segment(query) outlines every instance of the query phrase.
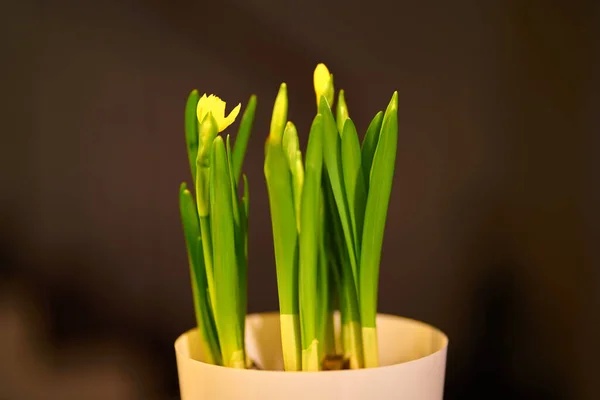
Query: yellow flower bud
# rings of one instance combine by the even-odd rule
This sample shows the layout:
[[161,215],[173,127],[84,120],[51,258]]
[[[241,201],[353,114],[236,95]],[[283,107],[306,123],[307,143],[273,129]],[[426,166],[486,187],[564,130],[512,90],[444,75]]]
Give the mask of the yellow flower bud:
[[198,100],[197,113],[198,121],[201,123],[210,112],[217,123],[218,128],[218,132],[221,132],[234,122],[240,111],[241,107],[241,103],[234,108],[226,118],[225,113],[226,103],[218,97],[212,94],[208,96],[205,94]]
[[325,96],[330,106],[333,102],[334,96],[333,75],[329,71],[325,64],[319,63],[315,69],[313,79],[315,94],[316,94],[317,108],[319,103],[321,96]]

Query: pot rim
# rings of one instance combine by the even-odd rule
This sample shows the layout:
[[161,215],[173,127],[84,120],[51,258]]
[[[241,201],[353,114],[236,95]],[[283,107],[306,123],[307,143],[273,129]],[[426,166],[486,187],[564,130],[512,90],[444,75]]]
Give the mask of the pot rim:
[[[377,313],[377,321],[384,320],[392,320],[401,321],[427,328],[441,337],[443,344],[436,350],[424,356],[404,362],[372,368],[365,368],[350,370],[307,371],[258,370],[254,369],[237,369],[208,363],[195,359],[191,358],[189,354],[184,354],[183,345],[183,341],[193,332],[197,330],[197,328],[190,329],[181,334],[176,340],[174,344],[176,354],[179,356],[195,363],[202,364],[203,368],[227,370],[233,373],[258,374],[283,374],[287,376],[296,375],[301,375],[306,376],[325,373],[342,375],[343,374],[359,374],[367,371],[396,369],[409,366],[422,362],[428,358],[432,357],[441,352],[447,351],[449,340],[448,336],[441,330],[430,324],[414,319],[391,314]],[[266,316],[279,316],[279,311],[269,311],[247,314],[246,321],[253,319]]]

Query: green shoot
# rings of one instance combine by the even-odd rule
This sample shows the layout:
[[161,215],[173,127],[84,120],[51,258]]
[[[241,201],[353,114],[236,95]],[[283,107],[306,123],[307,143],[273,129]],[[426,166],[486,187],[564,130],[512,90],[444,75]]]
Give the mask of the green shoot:
[[217,134],[229,126],[238,115],[241,105],[236,106],[228,116],[224,116],[225,102],[213,95],[200,97],[195,89],[188,97],[185,110],[185,130],[186,146],[195,189],[195,200],[184,182],[180,188],[180,210],[189,262],[196,319],[205,361],[209,363],[237,368],[245,368],[247,364],[244,343],[247,286],[247,245],[249,193],[247,180],[244,175],[244,196],[238,201],[237,188],[256,106],[255,96],[251,97],[241,122],[236,142],[232,151],[228,134],[225,141]]
[[360,259],[360,241],[361,243],[365,207],[367,194],[366,189],[366,185],[361,164],[361,154],[357,131],[351,119],[347,118],[344,125],[341,146],[342,169],[345,188],[348,202],[348,206],[352,228],[354,243],[356,243],[356,259]]
[[256,96],[252,95],[249,100],[243,115],[238,131],[233,149],[232,159],[233,169],[233,174],[236,186],[238,184],[244,159],[254,119],[257,101]]
[[185,109],[185,135],[187,152],[192,176],[192,181],[195,182],[196,172],[196,163],[198,148],[198,130],[197,107],[198,102],[200,98],[199,94],[197,90],[193,90],[188,97]]
[[214,140],[212,148],[210,198],[211,204],[219,206],[214,206],[211,215],[211,226],[220,228],[212,230],[216,303],[212,304],[216,310],[216,319],[224,365],[236,368],[245,368],[245,354],[243,344],[242,328],[239,316],[240,308],[239,273],[236,248],[230,172],[225,146],[222,138],[218,135]]
[[192,196],[185,183],[182,183],[180,189],[180,210],[189,261],[195,313],[201,339],[201,345],[206,358],[207,362],[215,364],[222,364],[221,356],[217,333],[214,324],[208,298],[206,276],[206,272],[204,268],[204,262],[201,248],[200,229],[196,208]]
[[379,139],[380,132],[383,119],[383,112],[379,111],[375,116],[371,122],[366,132],[362,145],[361,152],[363,173],[367,181],[367,187],[369,182],[372,163]]
[[215,284],[213,269],[213,251],[210,222],[210,201],[209,197],[210,181],[210,154],[213,140],[218,136],[217,123],[210,112],[200,124],[199,135],[199,150],[197,155],[196,194],[197,206],[200,223],[201,233],[208,285],[209,295],[213,312],[217,319]]
[[319,242],[322,232],[320,212],[321,182],[323,155],[322,122],[322,115],[317,115],[313,122],[310,132],[306,156],[305,182],[303,187],[300,217],[302,229],[300,233],[300,267],[299,271],[300,297],[300,316],[302,332],[302,368],[306,371],[319,371],[321,364],[321,359],[319,355],[319,339],[320,331],[319,327],[324,321],[320,323],[319,307],[324,305],[315,303],[323,296],[319,296],[319,272],[320,266],[319,257],[320,249]]
[[338,132],[343,135],[344,129],[344,125],[346,120],[350,118],[348,108],[345,99],[345,95],[344,90],[340,90],[339,92],[337,104],[336,109],[336,120]]
[[293,198],[293,187],[292,176],[286,155],[282,147],[282,138],[287,116],[287,90],[286,85],[282,83],[275,103],[271,125],[271,131],[265,147],[266,154],[264,168],[264,172],[267,184],[271,215],[279,297],[281,330],[284,361],[284,367],[286,371],[296,371],[301,369],[301,348],[298,291],[298,233]]
[[379,266],[385,226],[394,173],[398,134],[398,119],[397,115],[398,101],[398,95],[395,91],[384,115],[380,135],[372,163],[370,180],[377,183],[370,186],[367,201],[365,213],[360,268],[360,313],[363,326],[362,330],[364,343],[365,367],[374,367],[379,365],[376,327],[377,297],[379,270]]

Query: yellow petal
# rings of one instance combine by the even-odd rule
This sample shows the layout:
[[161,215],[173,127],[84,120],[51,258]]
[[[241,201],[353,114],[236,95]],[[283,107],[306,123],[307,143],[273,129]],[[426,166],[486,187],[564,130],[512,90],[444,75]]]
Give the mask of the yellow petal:
[[234,122],[238,115],[241,109],[241,103],[240,103],[232,110],[228,116],[221,121],[218,121],[219,131],[220,132],[227,128],[230,125]]
[[225,115],[226,103],[217,96],[213,95],[206,96],[205,93],[200,99],[197,106],[197,116],[200,123],[210,112],[217,123],[219,133],[221,132],[234,122],[239,113],[241,108],[241,104],[238,104],[226,118]]
[[201,98],[199,100],[197,106],[197,117],[199,122],[202,122],[207,114],[208,114],[209,110],[208,104],[209,102],[208,98],[206,94],[203,94]]
[[223,119],[225,115],[225,111],[226,103],[217,96],[213,95],[210,95],[209,98],[211,101],[210,105],[212,114],[218,120]]

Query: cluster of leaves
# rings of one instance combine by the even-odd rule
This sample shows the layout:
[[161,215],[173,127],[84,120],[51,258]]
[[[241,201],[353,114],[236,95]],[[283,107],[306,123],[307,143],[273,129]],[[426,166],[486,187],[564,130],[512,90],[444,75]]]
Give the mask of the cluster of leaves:
[[[301,153],[297,129],[287,118],[288,105],[287,86],[283,82],[275,100],[269,134],[266,144],[264,170],[270,203],[280,309],[281,336],[285,371],[319,371],[326,356],[342,353],[352,368],[374,367],[379,364],[376,325],[379,267],[384,231],[394,172],[398,134],[397,93],[393,94],[385,112],[378,112],[371,122],[361,143],[355,126],[350,117],[343,90],[339,92],[335,108],[333,76],[323,64],[318,64],[314,74],[317,113],[310,128],[305,156]],[[206,362],[237,368],[247,368],[249,363],[244,344],[247,295],[247,276],[249,195],[247,179],[244,175],[244,195],[239,199],[238,190],[242,166],[255,113],[256,98],[252,96],[244,112],[233,148],[228,134],[224,139],[219,134],[233,122],[240,110],[240,104],[226,117],[224,102],[215,96],[201,96],[194,89],[188,98],[185,114],[185,133],[194,193],[182,182],[180,190],[180,207],[189,261],[196,318]],[[341,339],[335,336],[333,318],[335,309],[341,310]]]
[[306,154],[303,160],[299,146],[298,133],[293,123],[287,120],[288,101],[286,83],[281,85],[274,106],[269,136],[267,140],[264,169],[270,201],[279,294],[284,365],[286,370],[316,371],[321,369],[324,357],[336,353],[332,311],[339,306],[342,321],[341,350],[352,368],[373,367],[378,365],[376,322],[379,265],[385,225],[394,172],[398,134],[397,93],[393,94],[385,113],[379,111],[370,123],[361,145],[355,125],[350,118],[343,91],[339,92],[336,108],[332,108],[334,97],[333,77],[323,64],[318,64],[313,77],[317,102],[317,112],[310,129]]
[[188,97],[185,113],[185,131],[187,150],[195,191],[194,196],[184,181],[180,188],[180,210],[184,231],[190,268],[195,312],[203,350],[207,361],[214,364],[244,369],[248,362],[245,351],[244,339],[247,296],[247,253],[249,192],[247,179],[244,174],[244,193],[242,199],[238,198],[238,187],[244,158],[256,108],[256,98],[252,96],[246,108],[232,150],[229,135],[224,139],[218,134],[232,123],[240,109],[239,104],[229,116],[225,117],[225,103],[215,96],[200,96],[195,89]]

